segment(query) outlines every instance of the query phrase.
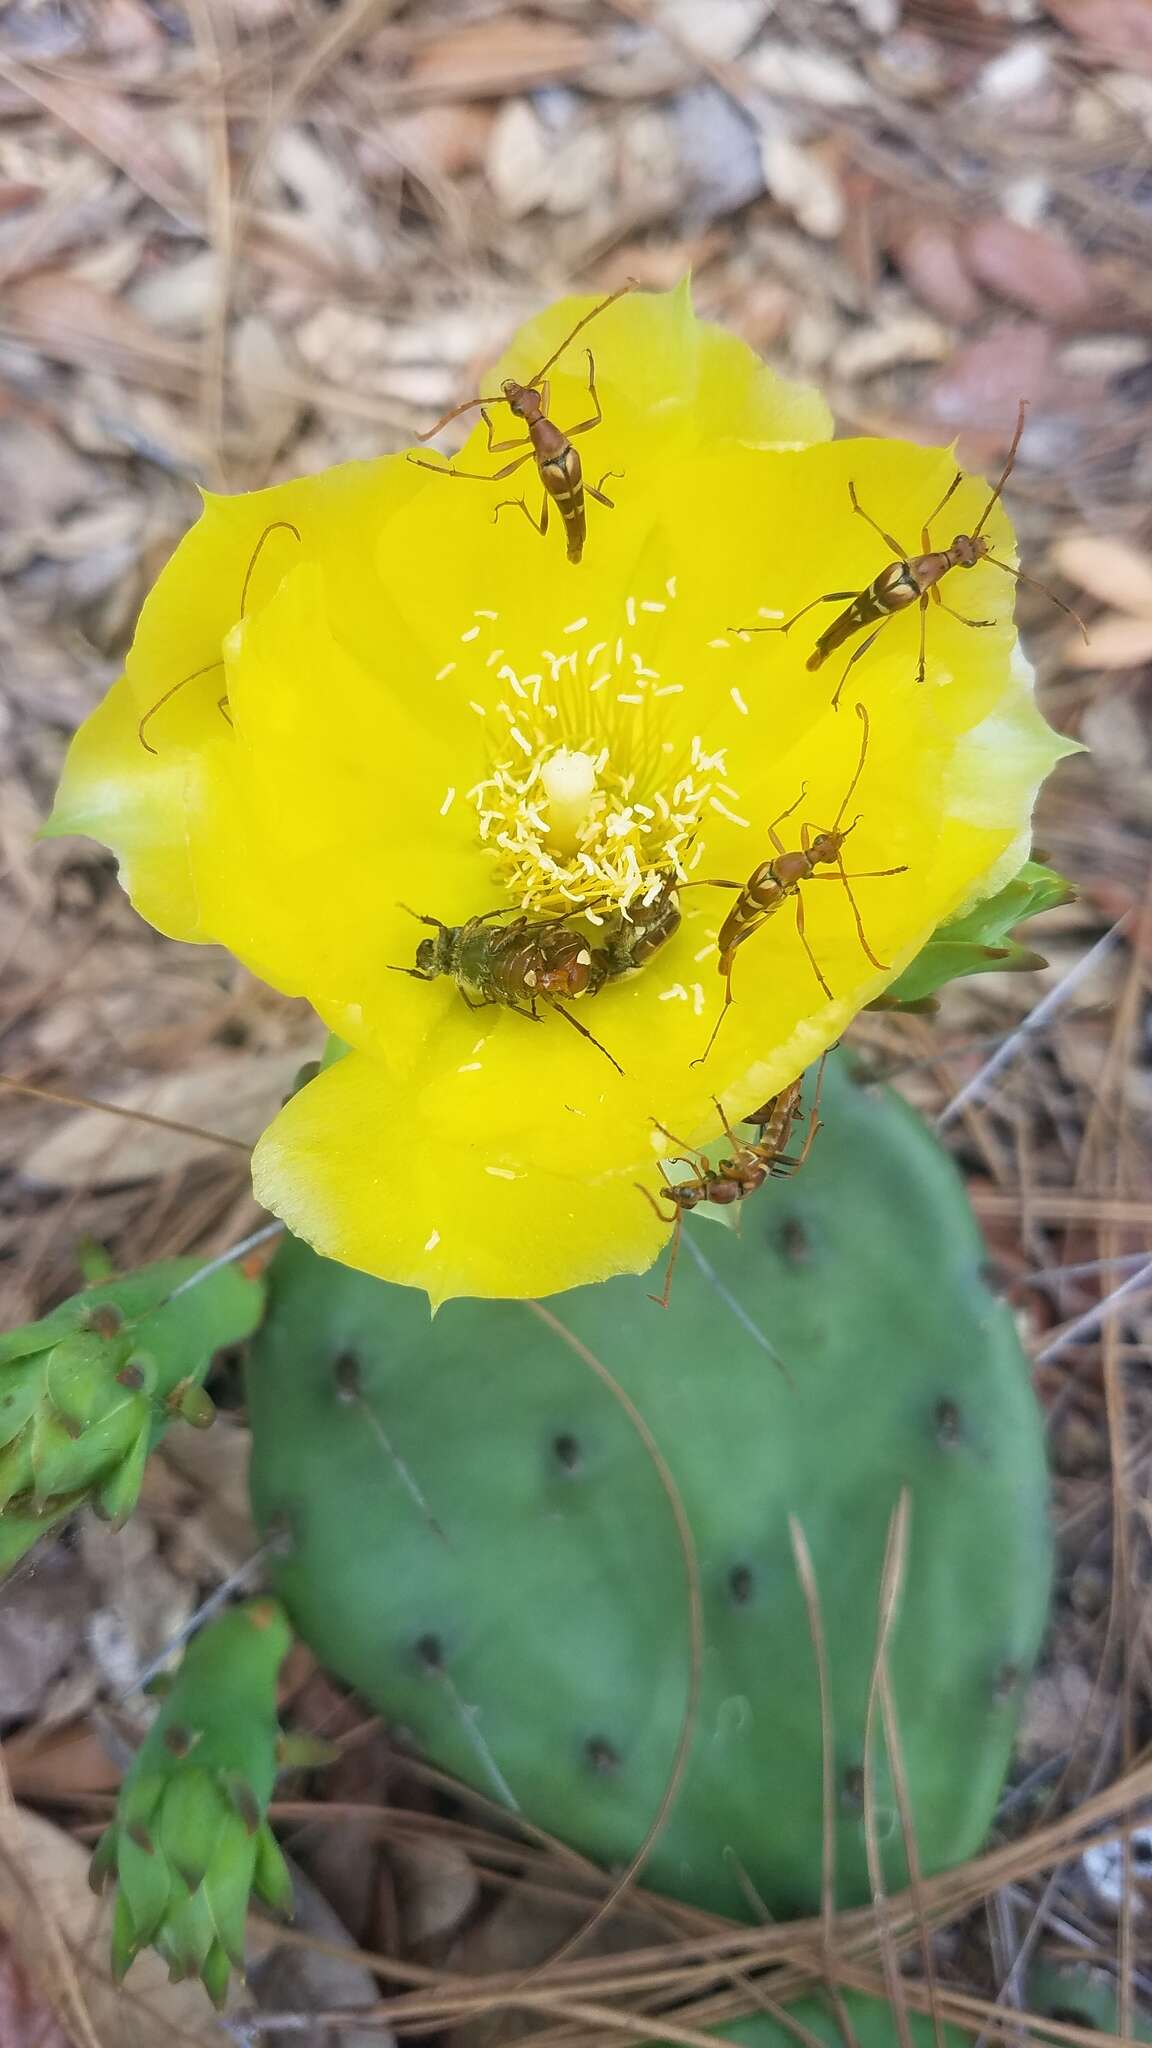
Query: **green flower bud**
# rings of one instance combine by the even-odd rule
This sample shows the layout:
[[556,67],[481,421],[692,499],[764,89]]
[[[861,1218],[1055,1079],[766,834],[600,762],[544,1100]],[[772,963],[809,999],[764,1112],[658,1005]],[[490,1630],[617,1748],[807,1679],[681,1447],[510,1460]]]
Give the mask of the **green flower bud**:
[[115,1819],[97,1846],[89,1875],[97,1889],[114,1876],[118,1886],[112,1949],[113,1974],[122,1978],[141,1948],[152,1945],[168,1964],[173,1979],[199,1975],[214,2002],[222,2004],[232,1967],[242,1968],[247,1907],[253,1890],[280,1911],[292,1904],[289,1872],[265,1818],[277,1771],[276,1678],[291,1638],[287,1622],[277,1603],[265,1598],[228,1611],[195,1637],[121,1792]]
[[214,1411],[201,1383],[215,1352],[248,1336],[260,1318],[262,1289],[234,1268],[223,1268],[183,1294],[174,1290],[198,1269],[196,1260],[170,1260],[85,1291],[40,1321],[0,1337],[0,1571],[15,1560],[49,1527],[86,1501],[112,1522],[122,1522],[136,1505],[147,1457],[175,1417],[206,1427]]

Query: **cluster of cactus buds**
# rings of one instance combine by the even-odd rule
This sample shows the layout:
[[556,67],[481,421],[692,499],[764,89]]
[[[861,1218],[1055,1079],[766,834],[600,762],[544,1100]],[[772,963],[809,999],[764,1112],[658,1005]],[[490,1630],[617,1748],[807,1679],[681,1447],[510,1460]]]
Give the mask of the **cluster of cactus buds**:
[[83,1292],[38,1322],[0,1337],[0,1569],[12,1563],[49,1527],[85,1502],[117,1524],[135,1507],[148,1454],[174,1418],[205,1427],[215,1412],[201,1384],[215,1352],[250,1335],[260,1317],[263,1290],[240,1272],[228,1267],[179,1292],[199,1268],[195,1260],[168,1260]]
[[97,1845],[90,1872],[94,1889],[114,1877],[118,1885],[113,1936],[113,1970],[120,1979],[141,1949],[151,1944],[168,1964],[173,1981],[199,1975],[215,2004],[223,2003],[232,1969],[243,1969],[245,1920],[252,1891],[277,1910],[291,1906],[292,1880],[266,1818],[281,1752],[275,1704],[277,1675],[292,1638],[283,1610],[271,1599],[259,1599],[229,1611],[195,1637],[123,1787],[114,1820]]

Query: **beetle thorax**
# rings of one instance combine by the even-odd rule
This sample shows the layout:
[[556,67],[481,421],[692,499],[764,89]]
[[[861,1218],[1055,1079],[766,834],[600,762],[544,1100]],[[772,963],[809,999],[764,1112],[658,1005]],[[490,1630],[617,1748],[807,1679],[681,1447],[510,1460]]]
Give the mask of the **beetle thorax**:
[[513,414],[531,424],[542,416],[540,392],[534,386],[525,386],[512,379],[505,379],[502,385],[503,396]]

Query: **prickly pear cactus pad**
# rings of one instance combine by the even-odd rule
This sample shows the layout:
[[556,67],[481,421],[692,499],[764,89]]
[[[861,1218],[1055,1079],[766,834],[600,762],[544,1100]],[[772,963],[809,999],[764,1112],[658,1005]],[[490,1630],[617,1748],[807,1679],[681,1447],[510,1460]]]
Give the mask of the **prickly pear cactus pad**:
[[[820,1890],[821,1718],[812,1640],[789,1540],[788,1515],[800,1522],[812,1554],[827,1636],[835,1765],[838,1899],[847,1904],[868,1896],[863,1819],[863,1734],[885,1541],[903,1488],[911,1496],[910,1553],[889,1661],[921,1860],[929,1872],[966,1857],[984,1837],[1009,1755],[1019,1696],[1043,1627],[1049,1576],[1046,1488],[1039,1420],[1011,1318],[981,1279],[981,1243],[951,1163],[908,1108],[828,1065],[820,1135],[803,1172],[745,1204],[743,1241],[709,1230],[685,1246],[667,1315],[633,1279],[575,1292],[556,1304],[564,1324],[603,1361],[648,1421],[681,1492],[697,1546],[704,1603],[702,1688],[687,1776],[645,1870],[646,1883],[706,1907],[748,1917],[742,1871],[775,1914],[813,1910]],[[250,1381],[256,1515],[286,1546],[276,1587],[311,1647],[442,1765],[609,1865],[634,1854],[659,1806],[681,1732],[690,1662],[684,1565],[667,1496],[626,1414],[566,1344],[523,1304],[450,1304],[430,1323],[423,1298],[328,1263],[290,1242],[273,1267],[270,1314],[254,1350]],[[906,1877],[890,1773],[882,1752],[872,1760],[888,1885]]]
[[212,1406],[200,1385],[215,1352],[248,1336],[261,1316],[263,1288],[234,1267],[224,1268],[180,1292],[202,1263],[188,1258],[164,1261],[84,1291],[37,1322],[0,1336],[0,1570],[11,1564],[52,1525],[85,1501],[110,1520],[123,1521],[135,1505],[147,1455],[176,1416],[202,1425],[212,1419]]
[[[796,2041],[806,2038],[797,2029],[806,2029],[806,2037],[833,2048],[842,2048],[846,2037],[858,2048],[900,2048],[901,2033],[891,2008],[886,2002],[849,1991],[842,1995],[842,2010],[849,2033],[847,2037],[829,2004],[814,1998],[795,2000],[782,2007],[786,2022],[762,2013],[716,2030],[716,2041],[736,2044],[736,2048],[795,2048]],[[967,2048],[972,2037],[955,2026],[943,2026],[938,2036],[931,2017],[910,2011],[907,2016],[908,2035],[914,2048]]]

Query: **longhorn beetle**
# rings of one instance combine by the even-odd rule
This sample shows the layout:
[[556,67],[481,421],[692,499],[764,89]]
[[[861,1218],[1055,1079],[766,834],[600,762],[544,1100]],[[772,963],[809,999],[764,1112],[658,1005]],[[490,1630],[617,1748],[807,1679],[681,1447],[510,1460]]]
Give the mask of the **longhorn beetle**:
[[[795,1122],[802,1116],[802,1076],[742,1121],[759,1127],[759,1139],[753,1144],[736,1136],[718,1100],[715,1104],[726,1136],[734,1154],[713,1166],[705,1153],[694,1153],[687,1147],[676,1157],[691,1169],[689,1176],[676,1182],[669,1179],[660,1161],[665,1183],[661,1197],[673,1204],[673,1240],[661,1295],[648,1297],[666,1310],[669,1304],[672,1279],[680,1247],[685,1213],[707,1201],[723,1207],[742,1202],[769,1178],[792,1174],[804,1164],[820,1126],[818,1112],[824,1065],[822,1058],[806,1135],[798,1156],[787,1151]],[[670,1221],[649,1189],[637,1184],[663,1222]],[[656,1126],[677,1145],[684,1143],[658,1122]]]
[[[874,967],[884,968],[867,941],[851,881],[905,873],[907,864],[850,875],[845,871],[841,848],[859,819],[842,828],[841,822],[864,768],[869,741],[869,718],[864,705],[855,706],[863,728],[858,762],[831,827],[823,828],[803,823],[800,849],[788,851],[775,828],[796,810],[805,797],[806,784],[792,804],[768,826],[768,835],[775,849],[774,857],[758,865],[746,882],[707,880],[682,886],[714,886],[740,892],[718,935],[718,970],[726,978],[723,1005],[702,1056],[691,1064],[700,1064],[708,1057],[731,1002],[733,963],[738,948],[767,922],[789,897],[794,900],[797,932],[821,988],[830,1000],[833,994],[806,935],[801,884],[816,880],[839,881],[847,891],[861,948]],[[816,873],[817,866],[829,866],[834,872],[823,876]]]
[[510,923],[495,925],[492,921],[510,914],[504,905],[452,926],[433,916],[410,910],[421,923],[433,927],[436,935],[419,942],[414,966],[391,969],[428,982],[448,974],[470,1010],[498,1004],[539,1022],[537,1005],[542,1000],[583,1037],[591,1042],[621,1074],[624,1070],[597,1038],[562,1005],[561,997],[572,1000],[586,993],[595,993],[598,985],[588,938],[564,925],[577,911],[568,911],[553,919],[535,919],[515,914]]
[[[156,714],[188,684],[202,676],[224,667],[224,661],[218,658],[190,673],[168,687],[140,718],[138,725],[138,737],[145,750],[155,755],[159,751],[145,736],[145,729]],[[256,543],[248,564],[241,589],[239,613],[240,620],[244,618],[252,579],[259,558],[271,534],[281,530],[290,533],[298,543],[302,538],[295,524],[285,520],[277,520],[266,526]],[[231,723],[226,694],[217,699],[217,710]]]
[[957,568],[971,569],[986,559],[1018,581],[1033,585],[1074,620],[1087,640],[1087,630],[1077,614],[1043,584],[992,554],[983,530],[1015,464],[1027,409],[1027,400],[1020,403],[1017,423],[1005,466],[973,532],[956,535],[946,549],[932,551],[930,545],[930,529],[965,478],[959,470],[921,531],[922,553],[913,555],[860,505],[852,480],[848,485],[852,509],[875,530],[896,556],[863,591],[834,591],[813,599],[781,624],[729,628],[740,633],[789,632],[792,626],[819,604],[852,600],[819,637],[805,664],[809,672],[819,670],[830,655],[868,626],[874,628],[848,658],[831,703],[836,708],[851,668],[867,653],[887,623],[899,613],[917,603],[920,610],[919,653],[915,680],[925,682],[925,630],[929,600],[971,628],[987,628],[995,621],[970,618],[943,601],[939,586],[945,575]]
[[[580,459],[572,438],[599,425],[603,416],[596,389],[594,357],[588,349],[588,390],[595,409],[593,415],[564,431],[547,417],[550,391],[545,377],[578,333],[612,304],[636,287],[631,279],[623,287],[604,298],[577,322],[555,351],[527,383],[505,378],[499,395],[472,398],[453,408],[418,438],[428,440],[459,415],[478,406],[488,432],[488,451],[494,454],[522,448],[526,451],[491,474],[467,471],[410,454],[409,460],[439,475],[493,483],[509,477],[529,461],[534,461],[544,493],[539,519],[534,517],[524,497],[503,501],[495,508],[494,521],[507,506],[519,506],[532,526],[543,536],[547,533],[550,499],[554,501],[565,528],[568,561],[580,562],[586,534],[585,493],[614,510],[614,503],[602,491],[603,482],[619,472],[607,471],[596,486],[584,479]],[[503,401],[527,429],[527,437],[496,441],[488,406]]]

